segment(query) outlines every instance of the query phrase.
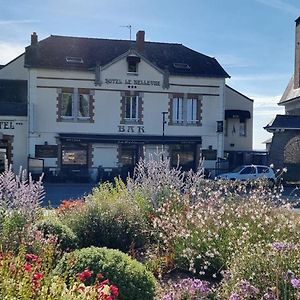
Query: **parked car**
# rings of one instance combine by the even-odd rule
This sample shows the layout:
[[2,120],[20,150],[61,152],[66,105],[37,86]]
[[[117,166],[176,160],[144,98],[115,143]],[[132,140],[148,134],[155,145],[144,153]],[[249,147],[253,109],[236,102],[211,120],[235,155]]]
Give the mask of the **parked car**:
[[238,167],[231,172],[221,174],[216,178],[223,179],[236,180],[240,180],[242,181],[260,178],[264,177],[268,179],[271,185],[274,185],[276,182],[276,177],[274,171],[271,167],[263,165],[244,165],[239,167]]

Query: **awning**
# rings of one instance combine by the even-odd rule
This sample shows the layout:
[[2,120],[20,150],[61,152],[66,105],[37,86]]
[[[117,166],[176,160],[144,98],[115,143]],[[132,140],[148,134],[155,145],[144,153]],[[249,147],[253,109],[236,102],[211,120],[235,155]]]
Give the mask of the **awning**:
[[232,118],[239,118],[241,122],[243,122],[247,119],[250,119],[251,117],[250,111],[244,110],[225,110],[225,120]]
[[201,144],[202,142],[202,136],[172,136],[140,135],[130,135],[126,134],[122,135],[118,134],[108,135],[88,134],[84,134],[60,133],[59,137],[61,141],[73,143],[77,142],[82,143],[106,143],[129,144],[188,144],[186,143]]

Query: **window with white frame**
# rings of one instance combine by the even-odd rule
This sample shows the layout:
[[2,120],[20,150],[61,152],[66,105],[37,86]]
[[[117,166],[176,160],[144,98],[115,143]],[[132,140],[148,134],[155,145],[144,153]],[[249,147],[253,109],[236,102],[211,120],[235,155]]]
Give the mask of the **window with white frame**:
[[138,97],[139,96],[126,96],[125,99],[125,120],[134,121],[138,121],[139,104]]
[[172,113],[173,111],[172,119],[173,123],[183,123],[183,98],[177,97],[172,99]]
[[188,97],[180,96],[176,97],[172,97],[171,102],[171,109],[172,113],[171,115],[172,117],[171,124],[195,125],[201,125],[200,118],[201,108],[201,104],[200,99],[196,97],[192,97],[188,95]]
[[80,118],[89,118],[90,116],[90,104],[89,106],[90,100],[89,102],[90,95],[86,94],[79,94],[78,97],[78,104],[77,117]]
[[60,113],[61,111],[61,117],[64,118],[72,118],[73,116],[73,106],[74,108],[73,101],[73,94],[71,93],[62,93],[61,96],[61,102],[60,104],[61,108]]
[[197,120],[197,103],[198,99],[190,98],[192,99],[187,99],[187,123],[190,124],[196,124]]
[[60,93],[58,99],[59,103],[58,104],[59,109],[58,110],[58,121],[70,120],[77,121],[81,120],[90,121],[92,120],[91,107],[91,102],[93,98],[87,90],[81,91],[84,89],[76,89],[64,88]]

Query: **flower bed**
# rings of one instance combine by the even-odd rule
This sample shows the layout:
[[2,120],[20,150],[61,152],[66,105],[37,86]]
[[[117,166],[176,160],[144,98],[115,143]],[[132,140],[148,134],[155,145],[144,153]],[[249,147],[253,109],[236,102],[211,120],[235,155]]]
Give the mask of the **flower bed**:
[[[23,181],[8,169],[0,177],[0,246],[3,251],[0,260],[0,299],[108,299],[140,299],[139,292],[145,292],[147,288],[136,288],[141,283],[148,287],[147,299],[167,300],[200,299],[299,299],[300,273],[300,215],[280,201],[280,190],[269,190],[267,182],[261,181],[243,183],[206,180],[201,171],[184,173],[179,169],[169,169],[169,161],[160,157],[152,160],[143,160],[138,164],[134,178],[124,183],[117,179],[114,184],[106,183],[96,188],[84,199],[75,202],[67,200],[58,208],[43,214],[39,202],[43,193],[42,182]],[[178,281],[165,282],[166,275],[175,270],[179,270],[188,276]],[[115,248],[128,254],[132,257],[125,258],[122,254],[104,255],[101,247]],[[68,272],[65,267],[56,273],[62,257],[68,257]],[[156,276],[156,296],[154,296],[154,279],[148,270]],[[141,274],[137,277],[130,271],[133,266]],[[80,259],[71,253],[80,253],[84,255]],[[119,270],[124,270],[124,275],[118,278]],[[145,275],[150,281],[143,281]],[[130,278],[134,279],[134,284],[130,283]],[[76,264],[81,267],[72,269]],[[144,266],[134,260],[139,260]]]

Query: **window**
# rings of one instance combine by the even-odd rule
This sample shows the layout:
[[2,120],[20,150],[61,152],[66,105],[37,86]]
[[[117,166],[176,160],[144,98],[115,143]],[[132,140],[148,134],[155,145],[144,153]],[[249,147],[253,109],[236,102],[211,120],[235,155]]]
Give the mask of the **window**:
[[93,121],[92,106],[94,100],[92,95],[91,95],[89,90],[83,89],[79,89],[66,88],[59,90],[58,105],[58,116],[57,121]]
[[136,123],[139,124],[143,124],[143,97],[142,99],[143,94],[139,92],[131,92],[125,91],[127,92],[121,92],[121,115],[120,113],[121,118],[120,123],[123,124],[127,123],[128,124],[132,124]]
[[187,123],[191,124],[195,124],[197,121],[197,99],[187,99]]
[[61,115],[64,119],[65,118],[73,117],[73,94],[69,93],[62,93],[61,100]]
[[246,136],[246,122],[240,122],[239,129],[239,135],[242,136]]
[[183,121],[183,98],[173,98],[173,103],[172,101],[173,109],[173,123],[182,123]]
[[267,167],[257,167],[258,172],[259,174],[264,173],[264,174],[269,173],[270,169]]
[[64,144],[66,145],[62,145],[62,165],[73,165],[86,166],[88,161],[88,151],[87,144]]
[[137,121],[138,117],[138,97],[136,96],[129,96],[125,98],[125,119],[128,120]]
[[189,171],[187,170],[194,169],[195,165],[195,145],[190,145],[186,144],[188,145],[170,145],[170,162],[172,167],[176,167],[179,164],[182,168],[182,170]]
[[133,55],[131,55],[127,57],[128,71],[127,69],[128,73],[137,73],[138,71],[138,64],[140,61],[140,57]]
[[247,167],[243,169],[240,173],[241,174],[255,174],[256,172],[256,168],[254,167]]
[[89,101],[89,95],[85,94],[79,94],[78,101],[78,107],[77,116],[80,118],[89,118],[90,114]]
[[182,95],[183,96],[171,96],[170,108],[172,113],[171,114],[172,119],[170,125],[172,124],[195,125],[201,125],[201,104],[202,106],[201,100],[200,100],[198,95],[187,95],[186,97]]

